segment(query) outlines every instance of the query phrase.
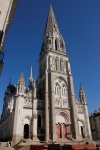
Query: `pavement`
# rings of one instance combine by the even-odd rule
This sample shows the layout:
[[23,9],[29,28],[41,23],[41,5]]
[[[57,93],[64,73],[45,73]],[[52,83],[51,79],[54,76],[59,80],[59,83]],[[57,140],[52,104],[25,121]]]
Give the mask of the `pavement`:
[[14,150],[14,148],[10,147],[0,147],[0,150]]

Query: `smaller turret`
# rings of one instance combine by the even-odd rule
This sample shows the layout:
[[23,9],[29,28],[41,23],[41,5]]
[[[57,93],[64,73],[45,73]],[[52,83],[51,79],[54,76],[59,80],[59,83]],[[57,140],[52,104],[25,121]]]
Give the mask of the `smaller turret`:
[[80,102],[83,104],[87,103],[86,102],[86,96],[84,91],[82,87],[82,84],[80,82],[80,87],[79,94]]
[[32,65],[31,68],[29,80],[29,87],[31,88],[33,86],[33,82],[32,71]]
[[17,93],[16,94],[24,95],[25,91],[25,83],[24,78],[23,69],[22,72],[18,81],[17,88]]

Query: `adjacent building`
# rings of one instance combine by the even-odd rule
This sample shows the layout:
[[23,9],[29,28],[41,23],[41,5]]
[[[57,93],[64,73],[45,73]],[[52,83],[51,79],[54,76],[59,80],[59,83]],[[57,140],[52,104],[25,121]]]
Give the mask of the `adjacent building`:
[[99,110],[95,110],[95,112],[93,113],[91,113],[90,117],[89,115],[91,129],[92,136],[93,140],[100,140],[100,108]]
[[51,141],[55,142],[60,141],[58,142],[65,140],[67,143],[67,139],[75,140],[79,141],[85,139],[92,140],[89,121],[87,104],[86,100],[86,96],[81,84],[79,91],[79,100],[77,100],[75,94],[74,89],[73,76],[72,76],[70,64],[67,52],[66,51],[66,47],[64,39],[60,32],[59,28],[56,21],[52,7],[51,5],[50,8],[47,19],[44,31],[43,40],[41,50],[39,56],[39,67],[38,78],[37,80],[33,79],[32,74],[32,66],[29,79],[29,85],[27,88],[25,83],[23,70],[16,85],[9,84],[5,93],[3,104],[3,109],[0,122],[0,140],[11,140],[15,143],[21,139],[31,139],[34,141]]
[[4,55],[3,50],[4,42],[8,28],[12,21],[16,6],[17,2],[17,0],[0,0],[0,73],[1,73],[3,65],[3,59]]

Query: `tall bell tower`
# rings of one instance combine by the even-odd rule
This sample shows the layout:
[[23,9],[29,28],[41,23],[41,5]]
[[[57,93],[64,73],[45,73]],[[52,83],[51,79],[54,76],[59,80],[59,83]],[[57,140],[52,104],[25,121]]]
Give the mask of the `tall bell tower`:
[[44,115],[45,131],[45,140],[51,140],[55,141],[59,138],[63,138],[67,139],[67,137],[75,137],[73,138],[78,139],[80,138],[78,130],[76,107],[75,106],[75,95],[74,91],[73,78],[71,72],[70,64],[68,60],[68,56],[66,52],[66,48],[64,39],[60,33],[53,11],[52,6],[50,6],[46,24],[44,31],[43,41],[39,57],[39,69],[38,90],[38,98],[44,100],[45,104],[45,108],[44,112],[45,116]]

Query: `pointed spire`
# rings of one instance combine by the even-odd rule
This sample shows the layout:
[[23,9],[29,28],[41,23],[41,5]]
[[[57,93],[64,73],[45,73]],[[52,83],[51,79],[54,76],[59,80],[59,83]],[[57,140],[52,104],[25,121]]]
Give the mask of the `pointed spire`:
[[81,83],[80,84],[79,96],[81,103],[82,103],[86,102],[86,98],[84,90]]
[[43,41],[40,54],[40,58],[42,55],[42,58],[45,53],[45,51],[51,50],[55,51],[53,50],[59,51],[64,53],[66,52],[66,48],[64,40],[60,33],[56,20],[53,10],[51,4],[50,7],[46,23],[44,32]]
[[25,85],[24,77],[23,70],[22,71],[22,72],[18,81],[18,84],[23,85]]
[[30,75],[29,82],[32,83],[33,82],[32,71],[32,67],[31,65]]
[[80,93],[83,94],[84,93],[85,94],[84,90],[83,89],[81,81],[80,83]]
[[50,7],[47,20],[45,28],[45,33],[50,32],[56,30],[54,31],[59,32],[59,30],[55,17],[51,4]]

